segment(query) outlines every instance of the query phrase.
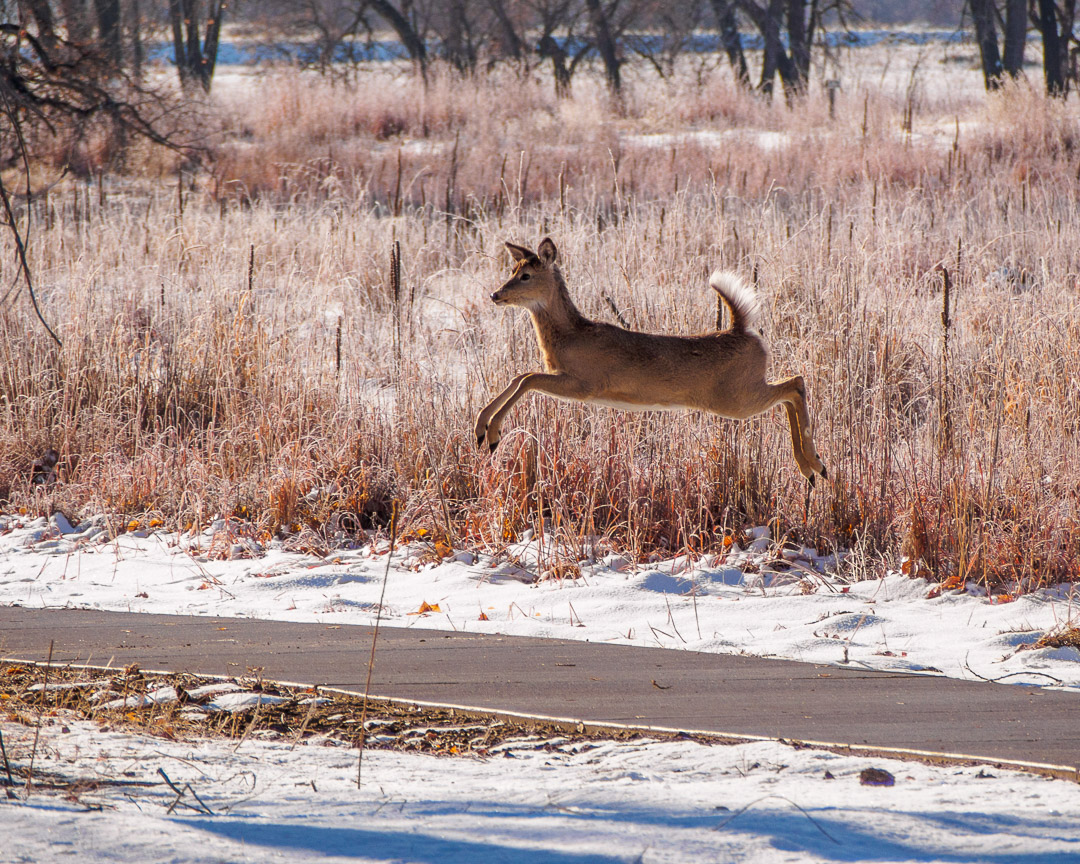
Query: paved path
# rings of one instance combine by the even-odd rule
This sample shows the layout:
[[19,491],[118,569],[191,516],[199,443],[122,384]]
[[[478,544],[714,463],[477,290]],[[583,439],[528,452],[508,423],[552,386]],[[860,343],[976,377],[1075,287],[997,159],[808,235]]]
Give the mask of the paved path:
[[[1080,780],[1080,694],[777,660],[581,642],[384,627],[379,632],[371,695],[597,723],[605,723],[940,753],[1065,766]],[[136,662],[146,670],[185,671],[235,676],[258,668],[268,679],[322,685],[363,693],[372,634],[371,627],[161,615],[0,607],[0,657],[44,661],[53,640],[53,662],[121,666]]]

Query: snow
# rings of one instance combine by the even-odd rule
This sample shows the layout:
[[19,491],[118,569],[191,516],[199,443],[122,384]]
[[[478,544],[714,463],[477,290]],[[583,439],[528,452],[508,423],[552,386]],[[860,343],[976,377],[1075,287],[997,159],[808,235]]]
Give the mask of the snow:
[[[276,860],[592,862],[735,861],[1080,861],[1080,786],[994,768],[940,766],[790,748],[773,740],[726,746],[683,741],[573,743],[524,741],[499,746],[485,759],[370,750],[364,755],[362,788],[356,789],[357,751],[317,737],[304,744],[250,739],[173,741],[103,729],[95,723],[51,717],[41,726],[34,773],[111,782],[60,796],[40,787],[0,802],[0,861],[47,861],[71,854],[91,862]],[[687,650],[743,653],[872,668],[1046,685],[1074,691],[1080,688],[1080,650],[1030,647],[1041,635],[1076,622],[1076,587],[1060,586],[1001,603],[977,590],[947,592],[897,573],[850,584],[837,576],[838,558],[806,548],[775,549],[765,528],[738,537],[724,556],[678,556],[641,565],[610,550],[557,550],[549,537],[527,534],[498,555],[413,540],[389,556],[386,538],[316,556],[287,541],[258,539],[248,527],[223,519],[194,535],[96,518],[71,526],[67,520],[0,516],[0,603],[357,624],[397,625],[600,641]],[[191,693],[206,703],[198,711],[239,711],[275,697],[212,684]],[[0,725],[9,758],[25,763],[36,729],[8,722]],[[858,775],[871,766],[894,775],[893,786],[863,786]],[[141,699],[177,698],[163,688]],[[101,703],[125,697],[102,690]]]
[[419,539],[394,551],[387,570],[388,541],[334,550],[323,559],[276,539],[262,544],[248,527],[222,518],[196,535],[142,527],[127,531],[100,516],[73,527],[60,519],[0,517],[0,603],[347,624],[373,624],[380,609],[382,624],[540,637],[575,639],[721,653],[742,653],[820,663],[1080,689],[1080,652],[1072,648],[1031,648],[1040,636],[1080,622],[1080,588],[1066,584],[1003,602],[977,589],[938,592],[931,583],[892,572],[880,579],[848,583],[836,577],[837,557],[806,548],[774,550],[766,528],[753,528],[724,554],[692,558],[682,555],[641,565],[610,551],[584,559],[529,532],[499,555],[452,549]]
[[[250,740],[177,742],[100,730],[94,723],[74,721],[42,727],[34,773],[111,782],[61,799],[35,788],[0,806],[5,833],[0,860],[44,862],[71,855],[88,862],[350,861],[491,862],[606,864],[615,862],[1080,861],[1080,786],[1034,776],[973,767],[956,768],[789,749],[773,741],[731,746],[649,741],[575,743],[524,741],[506,746],[496,758],[444,758],[422,754],[367,750],[358,790],[356,749]],[[8,755],[24,759],[33,744],[33,727],[3,726]],[[859,774],[870,766],[894,775],[893,786],[861,785]],[[178,797],[158,769],[184,794]]]

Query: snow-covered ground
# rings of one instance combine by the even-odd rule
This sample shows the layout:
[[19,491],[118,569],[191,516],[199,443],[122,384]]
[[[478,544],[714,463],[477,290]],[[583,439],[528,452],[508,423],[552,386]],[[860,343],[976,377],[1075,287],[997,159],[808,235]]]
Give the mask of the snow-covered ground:
[[[1080,787],[1072,783],[980,767],[943,767],[793,749],[773,742],[711,747],[689,741],[507,746],[505,756],[448,758],[368,750],[362,788],[356,789],[356,750],[251,740],[177,742],[100,730],[95,724],[52,718],[41,729],[34,771],[123,781],[65,799],[40,789],[0,803],[0,861],[51,861],[71,854],[90,861],[223,861],[272,860],[593,862],[724,861],[1080,861]],[[1004,602],[974,592],[938,592],[926,582],[901,576],[846,584],[833,573],[837,561],[808,549],[777,552],[760,528],[738,539],[724,556],[636,565],[614,554],[567,564],[565,549],[558,575],[535,579],[553,564],[552,550],[529,536],[499,556],[478,555],[415,539],[387,558],[387,541],[317,556],[288,541],[260,545],[243,525],[222,521],[194,537],[148,527],[116,534],[101,517],[73,527],[61,516],[37,520],[0,516],[0,603],[346,623],[372,623],[381,600],[384,624],[580,639],[714,652],[732,652],[1080,689],[1080,652],[1073,648],[1024,648],[1044,633],[1078,622],[1080,594],[1069,585]],[[1,725],[9,758],[25,760],[35,730],[9,723]],[[893,786],[862,786],[859,776],[866,767],[884,768],[896,778]],[[156,769],[194,792],[179,803]]]
[[50,520],[0,517],[0,603],[348,624],[373,624],[381,599],[383,624],[595,641],[722,653],[741,653],[829,664],[849,663],[865,667],[1080,689],[1080,652],[1073,647],[1028,649],[1041,635],[1080,621],[1080,587],[1061,586],[1003,602],[976,589],[939,592],[924,580],[899,575],[847,584],[831,575],[837,562],[810,549],[775,551],[765,529],[753,529],[722,555],[693,560],[683,557],[638,566],[613,553],[589,561],[552,563],[552,550],[529,536],[498,557],[450,550],[443,545],[416,540],[395,551],[387,574],[387,540],[318,557],[289,547],[311,547],[307,542],[273,541],[263,548],[243,525],[221,520],[195,537],[146,528],[114,535],[101,517],[73,527],[59,514]]
[[[112,782],[64,799],[34,789],[19,802],[0,803],[0,861],[174,862],[299,861],[579,864],[631,862],[926,861],[1061,862],[1080,860],[1080,786],[985,768],[948,768],[791,749],[772,742],[712,747],[687,741],[575,744],[506,743],[498,756],[480,760],[372,750],[365,752],[359,790],[356,749],[223,740],[180,743],[137,735],[101,731],[91,722],[43,726],[34,770]],[[8,751],[24,759],[33,744],[34,728],[3,726]],[[862,785],[860,775],[868,766],[886,770],[894,776],[893,786]],[[185,794],[181,798],[162,780],[158,768]]]

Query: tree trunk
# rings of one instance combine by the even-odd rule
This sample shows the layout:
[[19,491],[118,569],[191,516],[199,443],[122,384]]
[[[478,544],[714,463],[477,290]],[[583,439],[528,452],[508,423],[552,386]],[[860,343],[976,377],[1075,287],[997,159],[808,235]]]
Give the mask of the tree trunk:
[[781,13],[785,0],[770,0],[768,8],[763,11],[762,21],[759,25],[764,40],[763,63],[759,89],[770,99],[773,93],[774,81],[777,71],[781,65],[781,54],[786,58],[786,53],[781,42],[780,33]]
[[1000,86],[1003,68],[998,46],[994,4],[992,0],[969,0],[976,37],[979,47],[986,91],[995,90]]
[[201,59],[202,77],[204,89],[209,92],[218,54],[221,28],[227,0],[217,0],[216,4],[212,3],[206,25],[203,55]]
[[520,60],[523,54],[523,48],[522,43],[506,10],[502,0],[489,0],[489,5],[498,25],[499,37],[502,53],[513,60]]
[[604,64],[609,86],[613,92],[617,94],[621,92],[621,78],[620,69],[621,63],[618,57],[616,44],[611,32],[607,16],[599,0],[586,0],[586,6],[594,34],[597,50]]
[[1072,75],[1069,60],[1069,46],[1072,39],[1076,16],[1076,0],[1063,0],[1059,5],[1052,0],[1038,0],[1036,25],[1042,35],[1044,51],[1044,74],[1047,92],[1052,95],[1065,97],[1068,92],[1069,82]]
[[140,0],[131,0],[130,13],[130,28],[132,44],[132,74],[137,81],[141,81],[142,77],[145,55],[142,39],[142,20]]
[[1005,72],[1015,79],[1021,74],[1022,70],[1026,38],[1027,22],[1027,0],[1006,0],[1006,11],[1003,67]]
[[446,59],[461,72],[468,71],[472,66],[464,38],[465,10],[463,0],[451,0],[446,4],[447,8],[443,43]]
[[809,77],[810,58],[809,32],[806,20],[806,0],[788,0],[787,18],[790,58],[790,80],[784,76],[785,87],[800,93],[804,91]]
[[750,88],[750,79],[748,67],[739,33],[734,9],[730,0],[710,0],[718,24],[722,46],[728,58],[738,83],[744,87]]
[[69,42],[84,46],[90,43],[92,36],[92,31],[86,15],[85,4],[80,0],[60,0],[60,12]]
[[546,34],[541,40],[538,47],[538,52],[541,58],[550,58],[552,62],[555,85],[555,94],[558,99],[566,98],[570,95],[571,79],[571,73],[566,64],[567,54],[564,50],[550,34]]
[[97,21],[99,46],[102,54],[114,68],[119,68],[123,61],[120,35],[120,5],[119,0],[94,0],[94,8]]
[[186,88],[191,83],[183,32],[183,11],[181,7],[182,0],[169,0],[169,12],[173,43],[173,50],[176,64],[182,88]]
[[1038,0],[1038,28],[1042,36],[1044,53],[1044,74],[1046,89],[1050,95],[1061,96],[1066,95],[1066,64],[1068,31],[1064,34],[1065,39],[1059,34],[1057,17],[1054,0]]
[[219,46],[221,25],[227,0],[211,0],[207,15],[204,41],[200,45],[199,18],[195,0],[169,0],[169,10],[174,52],[182,87],[188,87],[197,82],[206,93],[210,91]]
[[396,33],[412,59],[419,67],[426,81],[427,61],[427,53],[424,43],[406,16],[386,0],[368,0],[369,4],[374,11],[387,22]]

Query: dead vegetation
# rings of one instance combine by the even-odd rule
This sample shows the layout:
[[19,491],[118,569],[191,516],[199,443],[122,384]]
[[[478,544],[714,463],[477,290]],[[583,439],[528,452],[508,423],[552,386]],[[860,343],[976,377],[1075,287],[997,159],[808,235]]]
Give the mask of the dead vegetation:
[[[354,88],[296,74],[215,85],[223,136],[205,173],[178,172],[160,181],[105,174],[90,184],[65,180],[29,202],[29,254],[45,315],[64,337],[61,349],[33,325],[16,287],[0,311],[0,508],[81,518],[102,512],[181,529],[235,516],[249,541],[304,536],[319,546],[385,528],[396,500],[404,532],[426,530],[448,547],[497,548],[527,528],[551,531],[565,549],[594,536],[632,556],[720,549],[726,531],[781,520],[785,536],[816,547],[857,549],[860,574],[875,575],[907,553],[911,571],[954,588],[975,580],[1003,599],[1080,573],[1080,257],[1080,230],[1073,192],[1080,169],[1078,121],[1067,105],[1021,83],[977,99],[943,86],[913,103],[883,75],[856,74],[838,97],[835,121],[817,90],[790,106],[761,102],[715,69],[658,82],[628,77],[619,106],[610,103],[602,79],[581,75],[570,98],[556,100],[545,82],[433,70],[428,89],[383,67]],[[635,415],[533,399],[518,406],[495,458],[475,451],[470,421],[506,371],[534,365],[526,322],[496,312],[486,297],[505,277],[502,244],[546,235],[556,238],[586,315],[656,332],[697,333],[716,323],[706,274],[722,266],[757,281],[775,375],[804,374],[817,445],[831,477],[811,495],[786,458],[783,417],[766,416],[738,423],[697,415]],[[33,467],[51,449],[60,457],[47,476]]]
[[[135,666],[114,670],[19,664],[4,664],[0,666],[0,719],[33,727],[39,723],[62,726],[75,720],[93,720],[102,731],[138,732],[175,741],[211,737],[266,740],[309,745],[358,747],[365,698],[319,688],[293,687],[263,680],[255,676],[229,680],[178,673],[143,673]],[[573,727],[541,721],[470,715],[461,711],[380,700],[367,700],[365,748],[421,752],[441,756],[465,755],[498,756],[507,748],[552,748],[571,742],[580,746],[590,740],[624,740],[639,737],[639,732]],[[214,699],[225,694],[242,694],[252,704],[219,708]],[[25,780],[30,771],[28,759],[10,763],[12,781]],[[127,704],[107,707],[115,699]]]

